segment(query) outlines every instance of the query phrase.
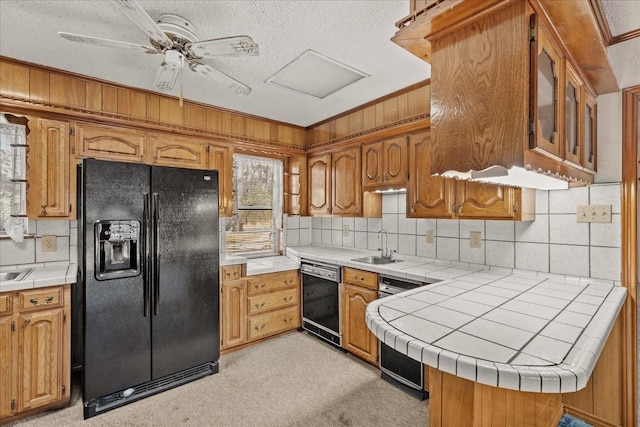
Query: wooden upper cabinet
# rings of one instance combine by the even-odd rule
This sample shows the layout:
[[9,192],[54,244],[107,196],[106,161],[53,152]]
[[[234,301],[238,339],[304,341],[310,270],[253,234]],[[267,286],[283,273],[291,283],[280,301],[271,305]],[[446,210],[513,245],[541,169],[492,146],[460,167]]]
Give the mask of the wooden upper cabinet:
[[445,178],[431,176],[430,159],[429,154],[431,142],[429,131],[410,136],[409,151],[409,180],[407,188],[407,217],[417,218],[426,217],[437,217],[444,218],[453,216],[452,206],[455,195],[452,187]]
[[532,52],[536,52],[535,59],[536,68],[531,72],[531,92],[534,97],[533,120],[535,129],[530,142],[531,149],[559,160],[563,158],[561,134],[561,127],[564,128],[561,123],[561,97],[564,80],[561,72],[563,68],[563,58],[559,48],[543,25],[538,25],[536,14],[532,16],[532,30],[537,32],[536,36],[532,42]]
[[[546,16],[536,1],[514,0],[464,18],[454,14],[447,14],[447,21],[453,30],[429,33],[430,29],[423,27],[428,34],[422,34],[431,45],[432,65],[431,86],[431,128],[433,143],[430,153],[431,169],[433,173],[480,171],[497,165],[509,168],[515,166],[534,171],[543,171],[570,181],[593,183],[594,173],[584,165],[580,156],[582,132],[576,123],[582,123],[583,86],[588,86],[585,75],[589,70],[574,66],[574,60]],[[464,1],[465,4],[482,3],[487,7],[487,2]]]
[[314,215],[331,214],[331,153],[327,153],[319,155],[308,157],[308,183],[309,205],[309,214]]
[[164,135],[153,134],[149,138],[149,164],[167,166],[197,169],[206,169],[208,160],[207,155],[207,142],[202,140],[177,136],[168,134]]
[[466,181],[456,182],[456,206],[454,210],[458,218],[480,218],[526,220],[533,220],[535,212],[535,190],[529,189],[521,189],[497,185]]
[[75,164],[72,159],[73,144],[70,133],[71,128],[68,122],[44,119],[37,119],[37,132],[29,140],[30,147],[28,180],[31,188],[28,192],[27,211],[28,217],[41,219],[46,218],[75,218],[75,185],[76,177],[74,168]]
[[362,181],[364,190],[386,189],[393,188],[404,188],[407,183],[407,139],[404,135],[394,138],[362,145]]
[[232,158],[232,153],[230,148],[225,146],[210,144],[208,148],[209,155],[207,168],[218,170],[219,190],[219,210],[220,216],[229,217],[233,215],[233,194],[232,181],[233,177]]
[[335,215],[348,215],[355,216],[361,213],[362,196],[361,177],[361,158],[360,147],[354,147],[338,152],[332,153],[331,159],[332,163],[332,213]]
[[91,157],[101,159],[114,160],[140,163],[145,162],[146,146],[146,134],[137,130],[132,129],[90,124],[78,124],[77,135],[78,155],[81,157]]

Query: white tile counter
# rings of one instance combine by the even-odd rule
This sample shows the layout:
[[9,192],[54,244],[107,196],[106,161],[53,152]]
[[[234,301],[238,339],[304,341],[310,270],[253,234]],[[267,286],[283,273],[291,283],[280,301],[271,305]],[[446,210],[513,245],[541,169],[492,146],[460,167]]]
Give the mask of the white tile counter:
[[430,366],[460,377],[492,386],[530,392],[560,393],[577,391],[585,387],[626,297],[626,288],[585,281],[526,277],[513,274],[500,279],[479,283],[471,281],[477,275],[473,273],[468,276],[419,288],[375,301],[367,306],[366,317],[368,326],[378,338],[401,353]]
[[373,265],[356,262],[351,259],[372,254],[372,251],[311,245],[287,248],[287,256],[298,262],[305,259],[362,269],[397,277],[429,282],[442,280],[437,283],[371,302],[366,308],[367,325],[381,341],[414,359],[448,373],[487,385],[530,392],[560,393],[578,391],[586,385],[626,297],[626,289],[609,281],[582,279],[562,276],[413,257],[393,264]]
[[30,273],[21,280],[0,281],[0,292],[14,291],[19,290],[76,283],[77,277],[77,264],[71,264],[61,263],[59,264],[52,264],[31,266],[27,265],[10,267],[2,267],[1,271],[14,271],[26,269],[33,269]]

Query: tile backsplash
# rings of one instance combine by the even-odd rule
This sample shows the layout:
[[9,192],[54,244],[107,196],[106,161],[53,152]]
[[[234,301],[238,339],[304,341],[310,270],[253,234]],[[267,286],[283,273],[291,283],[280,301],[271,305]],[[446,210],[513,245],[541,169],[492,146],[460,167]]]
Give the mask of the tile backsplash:
[[[77,221],[61,220],[29,220],[28,225],[28,231],[33,237],[27,237],[20,243],[16,243],[8,239],[4,239],[0,240],[0,266],[12,265],[35,264],[46,264],[58,262],[70,263],[77,263]],[[51,235],[56,236],[56,250],[49,252],[42,252],[42,236],[49,236]]]
[[[620,183],[611,183],[559,191],[536,191],[536,219],[526,222],[443,219],[406,219],[406,193],[383,194],[382,218],[300,217],[291,215],[285,222],[285,241],[287,245],[309,244],[307,235],[311,236],[311,243],[371,250],[377,250],[382,246],[377,233],[382,228],[388,232],[388,247],[400,254],[525,270],[620,281],[621,233]],[[578,223],[576,219],[576,206],[585,204],[612,204],[612,223]],[[470,248],[470,235],[472,231],[480,232],[482,238],[480,248]],[[434,234],[434,243],[427,243],[426,233],[431,229]]]

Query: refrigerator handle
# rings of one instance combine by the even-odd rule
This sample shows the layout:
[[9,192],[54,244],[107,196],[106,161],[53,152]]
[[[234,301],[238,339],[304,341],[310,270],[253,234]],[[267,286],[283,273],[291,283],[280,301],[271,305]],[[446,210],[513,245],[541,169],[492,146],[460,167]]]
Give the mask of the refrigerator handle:
[[144,279],[143,283],[144,291],[144,318],[150,315],[150,289],[151,285],[150,246],[150,231],[149,208],[150,200],[149,193],[145,192],[143,195],[143,228],[144,256]]
[[153,193],[152,198],[152,208],[153,212],[152,214],[153,222],[152,226],[153,234],[152,243],[153,241],[152,266],[153,286],[154,294],[154,307],[153,311],[156,316],[159,312],[160,285],[159,282],[159,242],[158,231],[159,209],[159,200],[158,193]]

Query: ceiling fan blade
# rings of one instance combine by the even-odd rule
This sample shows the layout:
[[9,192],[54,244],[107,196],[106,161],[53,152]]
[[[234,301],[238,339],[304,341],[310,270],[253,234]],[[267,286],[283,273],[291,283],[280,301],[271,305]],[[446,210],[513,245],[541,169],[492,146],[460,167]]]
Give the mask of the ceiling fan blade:
[[236,36],[200,41],[186,44],[185,48],[199,58],[212,58],[218,56],[254,56],[259,55],[258,45],[248,36]]
[[57,33],[63,38],[75,42],[90,44],[96,46],[115,48],[139,50],[144,52],[153,54],[162,52],[153,47],[106,39],[93,37],[64,32]]
[[237,95],[248,95],[252,89],[209,65],[195,62],[193,62],[188,66],[191,70],[201,75],[235,91]]
[[173,50],[169,50],[165,52],[165,57],[159,69],[153,84],[153,88],[163,91],[169,91],[174,87],[176,79],[179,74],[180,73],[184,63],[184,57],[180,52]]
[[136,0],[112,0],[118,9],[125,14],[149,36],[153,41],[166,48],[172,48],[173,42],[169,38],[160,28],[156,23],[138,3]]

